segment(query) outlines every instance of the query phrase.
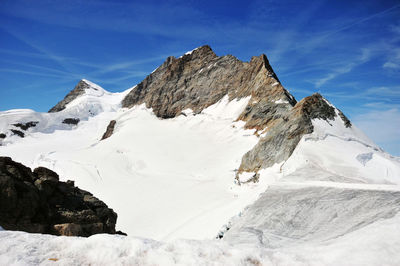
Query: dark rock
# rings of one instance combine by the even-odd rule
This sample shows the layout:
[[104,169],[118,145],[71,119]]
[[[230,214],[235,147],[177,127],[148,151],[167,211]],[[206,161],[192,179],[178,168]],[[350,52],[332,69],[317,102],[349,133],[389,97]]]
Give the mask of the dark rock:
[[127,234],[121,231],[116,231],[116,234],[121,235],[127,236]]
[[90,86],[85,80],[81,80],[75,87],[74,89],[67,94],[63,100],[58,103],[53,107],[49,110],[49,113],[54,112],[58,112],[64,110],[66,107],[66,105],[85,93],[85,89],[90,88]]
[[99,233],[108,233],[115,234],[115,227],[117,215],[113,210],[108,208],[106,204],[95,197],[90,193],[75,187],[73,181],[61,182],[59,180],[58,174],[44,167],[38,167],[33,172],[28,168],[21,164],[13,161],[8,157],[0,157],[0,226],[8,230],[20,230],[30,232],[43,233],[61,235],[88,236]]
[[113,133],[116,123],[116,121],[115,120],[111,120],[108,126],[107,127],[106,131],[103,135],[101,139],[102,140],[103,140],[111,136]]
[[6,134],[2,133],[0,133],[0,139],[5,139],[6,138]]
[[78,118],[67,118],[63,120],[62,123],[67,124],[73,125],[77,125],[80,121],[80,119]]
[[350,121],[342,112],[343,111],[338,110],[339,115],[343,121],[347,129],[348,128],[352,126],[352,125]]
[[13,129],[9,130],[14,134],[12,135],[17,135],[22,138],[26,135],[22,132],[23,131]]
[[34,127],[40,122],[36,121],[29,121],[31,122],[23,123],[19,123],[13,124],[13,126],[21,128],[23,130],[27,130],[29,128]]

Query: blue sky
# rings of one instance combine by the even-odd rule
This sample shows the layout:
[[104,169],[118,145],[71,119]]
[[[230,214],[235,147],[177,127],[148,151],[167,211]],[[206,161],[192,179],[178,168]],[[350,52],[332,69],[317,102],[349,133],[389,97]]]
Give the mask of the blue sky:
[[59,1],[1,0],[0,5],[0,110],[19,108],[29,108],[39,111],[46,111],[67,94],[82,77],[88,79],[111,91],[121,91],[136,84],[157,67],[170,55],[179,56],[187,51],[208,43],[218,55],[232,54],[247,62],[253,55],[266,54],[284,86],[292,92],[298,100],[315,92],[319,92],[345,113],[351,120],[384,149],[395,155],[400,155],[400,1],[322,1],[193,1],[107,1],[79,0]]

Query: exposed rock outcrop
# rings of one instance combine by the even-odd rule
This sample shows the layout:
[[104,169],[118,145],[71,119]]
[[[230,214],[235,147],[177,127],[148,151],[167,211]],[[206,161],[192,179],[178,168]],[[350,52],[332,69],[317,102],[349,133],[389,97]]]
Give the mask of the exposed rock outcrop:
[[260,169],[272,166],[274,164],[286,160],[293,152],[303,135],[308,134],[313,132],[312,119],[323,119],[327,121],[332,120],[336,117],[335,108],[328,104],[327,101],[319,94],[317,93],[305,98],[294,106],[294,108],[285,113],[266,122],[267,129],[265,130],[266,135],[259,140],[255,147],[244,155],[239,169],[239,173],[244,171],[249,172],[256,172]]
[[0,139],[5,139],[6,138],[6,134],[2,133],[0,133]]
[[53,107],[48,111],[49,113],[62,111],[63,110],[65,109],[67,104],[71,102],[81,95],[82,95],[85,93],[85,89],[91,88],[90,87],[90,86],[85,80],[81,80],[75,87],[74,89],[67,94],[63,100],[59,102]]
[[113,134],[116,123],[116,120],[111,120],[108,126],[107,127],[106,131],[103,135],[101,139],[102,140],[103,140],[110,137]]
[[63,120],[62,123],[72,125],[77,125],[80,121],[80,119],[78,118],[67,118]]
[[16,135],[22,138],[26,137],[25,136],[25,135],[22,131],[13,129],[9,130],[11,131],[13,135]]
[[13,126],[21,128],[22,130],[26,130],[32,127],[34,127],[40,122],[36,121],[29,121],[31,122],[23,123],[19,123],[13,124]]
[[0,157],[0,226],[9,230],[20,230],[30,232],[60,235],[88,236],[99,233],[107,233],[114,234],[117,215],[112,209],[109,209],[105,203],[96,198],[90,193],[75,187],[73,181],[60,182],[57,174],[49,169],[42,167],[36,168],[33,172],[27,167],[19,163],[15,162],[9,157]]
[[[189,108],[198,113],[228,95],[229,100],[250,97],[248,104],[238,119],[246,122],[245,129],[256,129],[256,135],[266,134],[254,148],[243,156],[238,173],[245,171],[254,172],[285,160],[291,155],[303,135],[313,132],[312,119],[332,120],[337,116],[335,109],[320,94],[315,94],[304,99],[298,103],[292,95],[283,87],[264,54],[258,57],[253,57],[250,62],[243,62],[231,55],[218,57],[207,44],[179,58],[168,57],[166,61],[132,90],[122,101],[123,108],[145,103],[147,108],[151,108],[158,117],[165,118],[171,118],[181,114],[182,110]],[[347,127],[351,126],[350,121],[338,110],[339,115]]]
[[248,116],[248,120],[252,120],[255,113],[265,103],[273,103],[277,101],[285,102],[290,106],[296,103],[293,97],[283,88],[268,61],[266,56],[253,57],[250,62],[243,62],[231,55],[219,57],[207,45],[199,48],[179,58],[169,57],[162,65],[139,84],[122,100],[122,107],[131,107],[135,105],[145,103],[148,108],[152,108],[157,116],[163,118],[171,118],[181,113],[184,109],[191,108],[196,114],[220,100],[227,94],[230,100],[251,96],[253,100],[262,100],[259,104],[255,104]]

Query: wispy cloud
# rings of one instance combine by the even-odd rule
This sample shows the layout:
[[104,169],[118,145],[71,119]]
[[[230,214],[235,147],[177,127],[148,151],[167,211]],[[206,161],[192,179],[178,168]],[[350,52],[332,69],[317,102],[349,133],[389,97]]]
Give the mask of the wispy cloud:
[[16,73],[21,74],[26,74],[30,75],[47,77],[56,78],[65,78],[65,75],[61,75],[53,74],[45,72],[37,72],[24,70],[18,69],[4,68],[0,68],[0,72]]
[[376,87],[370,88],[365,91],[365,95],[379,96],[392,97],[400,97],[400,86],[396,86],[390,87],[380,86],[382,87]]
[[[394,151],[393,146],[400,148],[400,110],[396,108],[386,110],[374,110],[361,115],[355,116],[353,119],[353,123],[362,130],[371,138],[382,145],[384,149],[389,149]],[[397,149],[397,155],[400,155],[400,149]]]
[[314,83],[317,88],[321,87],[321,86],[329,81],[334,79],[339,76],[343,74],[348,73],[354,69],[356,67],[368,61],[371,57],[371,50],[369,49],[363,49],[361,55],[357,58],[337,68],[333,69],[333,71],[325,76],[315,81]]
[[351,23],[348,24],[328,32],[321,36],[321,38],[325,38],[327,37],[346,30],[355,26],[361,24],[365,22],[384,15],[397,9],[400,8],[400,4],[397,4],[393,6],[384,10],[373,14],[366,17],[357,19]]
[[383,68],[391,70],[399,70],[400,68],[400,48],[397,46],[395,46],[399,44],[394,44],[389,47],[390,49],[388,55],[388,61],[385,62],[382,66]]

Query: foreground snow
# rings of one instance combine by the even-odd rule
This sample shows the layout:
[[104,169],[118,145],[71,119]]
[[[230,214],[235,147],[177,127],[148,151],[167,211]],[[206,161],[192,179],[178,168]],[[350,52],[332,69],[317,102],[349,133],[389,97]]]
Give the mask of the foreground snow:
[[[242,156],[259,141],[252,131],[243,129],[243,122],[236,120],[250,98],[229,101],[225,98],[196,115],[189,108],[176,118],[164,120],[158,118],[143,105],[128,109],[121,108],[120,103],[126,92],[112,94],[92,83],[93,88],[69,104],[66,109],[58,113],[37,113],[30,110],[13,110],[0,113],[0,131],[4,133],[13,123],[39,121],[38,125],[27,130],[25,138],[8,135],[0,147],[0,154],[9,156],[31,167],[44,166],[59,172],[61,180],[73,179],[78,186],[91,192],[105,202],[119,214],[117,229],[127,232],[131,237],[97,235],[89,238],[57,237],[0,230],[0,265],[52,264],[55,260],[61,264],[105,265],[114,264],[163,265],[167,264],[192,265],[368,265],[400,265],[400,160],[385,153],[355,127],[346,128],[339,116],[333,121],[313,120],[314,132],[304,136],[289,159],[259,172],[260,178],[258,183],[237,184],[233,181]],[[111,119],[117,121],[113,135],[105,140],[99,141]],[[64,118],[78,118],[82,121],[77,126],[61,124]],[[254,173],[244,173],[238,177],[242,183],[253,178]],[[224,236],[222,240],[213,240],[221,230]]]
[[30,234],[22,232],[0,231],[0,265],[53,265],[56,261],[58,265],[313,265],[317,266],[326,265],[400,265],[400,259],[400,216],[398,215],[392,218],[378,221],[363,228],[331,240],[319,243],[305,242],[301,245],[276,248],[268,248],[258,245],[231,243],[225,241],[211,240],[213,241],[179,240],[167,243],[140,238],[106,235],[96,235],[88,238],[70,237],[57,237],[48,235]]

